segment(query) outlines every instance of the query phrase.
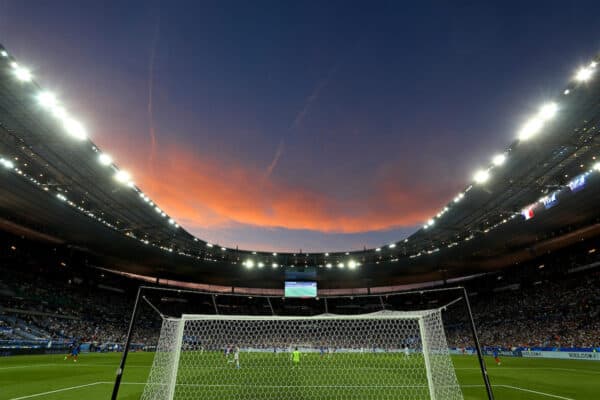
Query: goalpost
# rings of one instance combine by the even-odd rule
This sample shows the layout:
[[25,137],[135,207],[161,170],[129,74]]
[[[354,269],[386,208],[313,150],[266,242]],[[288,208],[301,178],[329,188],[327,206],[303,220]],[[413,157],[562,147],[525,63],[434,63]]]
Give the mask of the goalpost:
[[180,318],[164,318],[152,367],[141,400],[231,399],[383,399],[442,400],[463,400],[449,352],[442,322],[441,309],[410,312],[386,311],[356,315],[338,315],[326,314],[309,317],[210,315],[184,315]]

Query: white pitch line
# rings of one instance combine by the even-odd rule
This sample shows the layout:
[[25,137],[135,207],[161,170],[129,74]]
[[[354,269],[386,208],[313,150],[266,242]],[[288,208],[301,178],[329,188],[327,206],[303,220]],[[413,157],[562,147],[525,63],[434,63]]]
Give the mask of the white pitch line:
[[[397,386],[387,385],[368,386],[366,385],[318,385],[308,386],[270,385],[252,385],[252,387],[267,388],[279,389],[300,388],[310,387],[311,388],[382,388],[380,387],[389,388],[419,388],[428,387],[425,385],[395,385]],[[543,392],[533,390],[509,385],[497,384],[491,387],[500,387],[531,393],[562,400],[575,400],[575,399]],[[222,385],[182,384],[178,384],[182,386],[200,386],[216,388],[217,387],[242,387],[246,385],[230,385],[226,384]],[[122,382],[121,385],[147,385],[143,382]],[[458,386],[465,387],[484,387],[484,385],[478,384],[472,385],[467,384]],[[114,382],[105,381],[103,382],[97,382],[103,384],[113,384]]]
[[10,399],[8,400],[18,400],[27,399],[35,397],[43,396],[56,393],[72,390],[101,384],[104,382],[94,382],[92,383],[64,388],[35,394],[18,397]]
[[492,386],[508,388],[515,390],[532,393],[545,396],[563,400],[576,400],[571,398],[561,396],[533,390],[518,387],[509,385],[494,385]]

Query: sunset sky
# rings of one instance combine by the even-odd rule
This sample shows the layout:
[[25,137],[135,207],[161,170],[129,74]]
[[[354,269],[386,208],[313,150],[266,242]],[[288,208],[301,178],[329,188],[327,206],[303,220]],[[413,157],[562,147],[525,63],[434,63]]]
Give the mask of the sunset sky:
[[132,172],[136,184],[189,231],[210,242],[243,249],[329,251],[376,247],[406,237],[469,184],[473,172],[510,144],[523,121],[543,103],[557,95],[578,67],[600,51],[599,2],[589,1],[408,2],[230,1],[162,1],[133,2],[0,0],[0,42],[31,70],[42,87],[53,91],[86,126],[93,141],[113,156],[119,166]]

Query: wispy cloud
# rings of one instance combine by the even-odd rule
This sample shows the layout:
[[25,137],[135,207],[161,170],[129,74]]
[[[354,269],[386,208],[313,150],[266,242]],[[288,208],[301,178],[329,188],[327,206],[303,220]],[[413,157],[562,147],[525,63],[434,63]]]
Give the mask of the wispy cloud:
[[280,159],[285,149],[285,140],[286,136],[299,129],[313,106],[318,100],[322,91],[329,83],[337,69],[337,65],[331,68],[330,68],[325,78],[319,80],[309,95],[305,100],[301,109],[296,114],[290,125],[288,131],[284,137],[282,137],[271,162],[267,168],[265,175],[265,179],[270,178]]

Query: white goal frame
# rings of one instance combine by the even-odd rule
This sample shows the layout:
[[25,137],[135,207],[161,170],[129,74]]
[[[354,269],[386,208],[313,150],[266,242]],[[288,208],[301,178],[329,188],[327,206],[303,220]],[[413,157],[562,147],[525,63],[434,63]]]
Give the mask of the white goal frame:
[[[205,322],[224,321],[238,322],[247,321],[266,321],[276,323],[287,323],[313,321],[357,321],[361,320],[382,321],[391,320],[416,322],[417,327],[413,328],[420,341],[420,349],[417,353],[422,354],[429,396],[427,400],[462,400],[463,398],[450,357],[443,328],[441,314],[442,309],[403,312],[386,310],[367,314],[349,315],[324,314],[313,316],[270,316],[228,315],[197,315],[185,314],[178,318],[167,318],[163,321],[163,325],[153,364],[141,400],[175,400],[178,373],[180,366],[180,359],[183,348],[186,325]],[[433,341],[435,344],[434,349],[430,347]]]

